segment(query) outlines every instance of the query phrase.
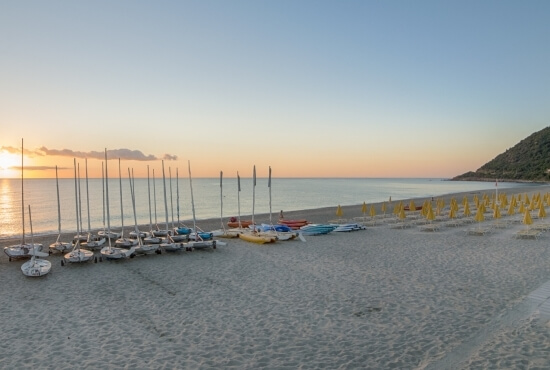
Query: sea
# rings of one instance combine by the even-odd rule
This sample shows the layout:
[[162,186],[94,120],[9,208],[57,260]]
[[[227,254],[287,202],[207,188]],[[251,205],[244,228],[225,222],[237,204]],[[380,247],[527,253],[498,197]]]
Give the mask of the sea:
[[[215,218],[227,218],[238,215],[246,216],[272,213],[275,221],[280,210],[289,211],[341,206],[369,204],[391,200],[396,201],[404,199],[436,197],[447,194],[495,189],[498,185],[498,191],[528,185],[524,183],[498,182],[449,181],[441,178],[271,178],[257,178],[255,184],[253,178],[205,178],[151,179],[143,178],[135,179],[132,187],[129,179],[110,178],[107,183],[100,178],[88,179],[24,179],[22,185],[22,179],[0,179],[0,239],[18,238],[23,232],[22,210],[25,209],[24,222],[24,235],[30,235],[31,230],[29,205],[32,218],[32,231],[34,235],[55,234],[59,232],[71,232],[101,229],[109,224],[114,229],[131,231],[135,225],[175,223],[182,222],[188,223],[193,220],[193,209],[199,226],[201,220]],[[131,201],[133,192],[135,202]]]

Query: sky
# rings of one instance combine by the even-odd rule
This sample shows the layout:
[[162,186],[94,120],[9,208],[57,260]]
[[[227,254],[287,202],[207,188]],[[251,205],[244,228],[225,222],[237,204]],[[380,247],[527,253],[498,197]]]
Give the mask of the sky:
[[138,177],[147,176],[147,167],[161,169],[161,165],[186,171],[190,162],[194,177],[240,176],[249,178],[255,165],[259,177],[266,177],[270,166],[275,177],[413,177],[446,178],[475,170],[531,134],[550,125],[550,1],[506,1],[453,0],[445,1],[306,0],[86,1],[0,0],[0,178],[20,177],[21,143],[23,138],[25,177],[55,177],[55,165],[61,177],[72,177],[74,158],[82,167],[87,159],[90,177],[101,177],[102,158],[107,149],[111,174],[119,157],[124,168],[132,168]]

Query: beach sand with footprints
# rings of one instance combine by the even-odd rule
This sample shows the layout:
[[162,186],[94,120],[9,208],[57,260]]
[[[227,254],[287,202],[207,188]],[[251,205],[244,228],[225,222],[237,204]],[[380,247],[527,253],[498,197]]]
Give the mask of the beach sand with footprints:
[[[2,304],[0,368],[133,368],[325,369],[394,369],[550,368],[550,233],[543,230],[534,238],[519,238],[518,231],[546,222],[535,215],[532,226],[522,224],[521,215],[503,216],[497,224],[489,211],[482,223],[447,224],[444,216],[431,222],[441,227],[425,228],[410,215],[400,222],[390,209],[384,218],[378,213],[365,230],[308,237],[306,243],[296,240],[260,246],[237,239],[226,239],[227,245],[212,250],[141,256],[129,260],[61,266],[61,255],[51,255],[52,273],[40,278],[27,278],[20,272],[21,261],[9,262],[6,254],[0,257],[0,293]],[[285,213],[286,218],[302,218],[321,223],[335,218],[336,207]],[[342,207],[342,218],[361,217],[361,205]],[[524,188],[530,198],[536,192],[547,193],[550,186]],[[199,222],[202,229],[219,228],[219,219]],[[51,235],[34,238],[46,247],[56,239]],[[471,236],[471,228],[486,227],[489,232]],[[483,197],[483,193],[454,194],[460,204],[464,195]],[[452,195],[441,196],[448,208]],[[405,228],[391,227],[399,222],[409,223]],[[2,240],[1,247],[15,242]],[[524,195],[520,187],[513,192]],[[261,222],[266,215],[256,215]]]

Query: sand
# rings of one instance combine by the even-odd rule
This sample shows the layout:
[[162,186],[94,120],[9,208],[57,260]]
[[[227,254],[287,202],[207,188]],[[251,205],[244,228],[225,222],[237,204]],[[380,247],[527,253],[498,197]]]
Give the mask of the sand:
[[[306,243],[295,240],[267,245],[257,245],[233,239],[225,246],[212,250],[145,256],[123,261],[61,266],[59,254],[50,256],[53,266],[51,274],[41,278],[26,278],[20,271],[21,261],[9,262],[5,255],[0,256],[1,306],[2,311],[0,368],[25,368],[68,369],[81,368],[140,369],[152,368],[297,369],[487,369],[544,369],[550,367],[548,352],[550,344],[550,232],[545,232],[536,240],[517,239],[514,234],[526,226],[519,223],[496,229],[483,236],[468,235],[468,230],[477,225],[443,226],[436,232],[424,232],[417,225],[403,229],[393,229],[388,221],[382,221],[366,230],[307,237]],[[285,213],[286,218],[302,218],[322,223],[333,218],[335,208]],[[344,208],[344,216],[359,215],[360,206]],[[219,226],[219,219],[201,223],[204,228]],[[40,237],[45,246],[54,241],[55,236]],[[548,191],[548,186],[524,191]],[[495,221],[488,217],[483,225],[490,225]]]

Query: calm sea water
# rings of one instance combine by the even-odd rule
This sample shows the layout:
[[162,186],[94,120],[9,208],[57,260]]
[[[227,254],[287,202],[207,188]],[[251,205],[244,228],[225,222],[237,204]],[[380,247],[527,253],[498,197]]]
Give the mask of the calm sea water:
[[[392,200],[429,197],[461,192],[494,189],[496,184],[489,182],[457,182],[440,179],[404,179],[280,178],[273,178],[271,189],[271,207],[276,220],[279,210],[288,211],[361,204],[387,201],[391,195]],[[268,179],[258,179],[255,188],[251,179],[241,178],[241,191],[239,192],[236,178],[225,178],[221,188],[219,178],[198,178],[192,180],[196,220],[221,217],[222,209],[221,199],[223,194],[223,217],[227,218],[238,214],[240,204],[240,215],[252,215],[253,189],[255,194],[254,214],[269,213],[270,209]],[[165,223],[167,208],[169,222],[179,220],[188,222],[192,219],[191,192],[189,178],[166,180],[165,187],[161,179],[150,180],[150,188],[146,179],[135,179],[136,218],[138,224],[148,224],[151,216],[152,222]],[[81,179],[75,190],[80,192],[80,201],[76,202],[74,179],[59,179],[61,223],[62,232],[76,232],[76,204],[79,203],[83,230],[102,228],[104,220],[103,193],[103,181],[99,179]],[[31,205],[34,234],[58,233],[58,205],[55,179],[24,179],[24,191],[25,213]],[[0,238],[8,238],[21,235],[22,229],[21,179],[0,179]],[[134,217],[129,179],[109,179],[108,189],[110,222],[113,229],[119,229],[123,225],[128,232],[134,224]],[[514,183],[498,183],[498,189],[503,189],[527,185]],[[29,216],[25,214],[25,233],[30,234]],[[149,213],[149,193],[151,197],[151,213]],[[166,209],[164,194],[166,188]]]

